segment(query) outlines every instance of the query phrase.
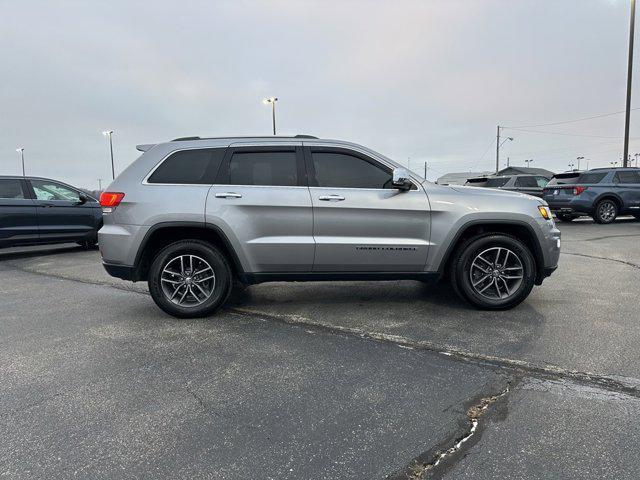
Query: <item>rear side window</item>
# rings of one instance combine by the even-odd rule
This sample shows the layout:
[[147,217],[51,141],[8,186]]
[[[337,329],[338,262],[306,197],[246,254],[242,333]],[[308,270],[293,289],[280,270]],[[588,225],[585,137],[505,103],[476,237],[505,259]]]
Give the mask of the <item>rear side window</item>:
[[584,173],[579,176],[577,183],[582,184],[596,184],[602,181],[606,176],[608,172],[595,172],[593,173]]
[[622,184],[640,184],[640,172],[634,171],[622,171],[616,173],[615,178],[615,182]]
[[517,177],[516,180],[515,186],[518,187],[538,187],[538,183],[534,177]]
[[547,185],[548,186],[558,185],[573,184],[577,183],[579,178],[580,174],[574,173],[576,174],[569,174],[557,175],[552,178]]
[[485,187],[492,188],[496,188],[504,186],[509,180],[509,177],[497,177],[495,178],[489,178],[484,186]]
[[48,180],[32,180],[30,181],[36,195],[36,200],[52,201],[50,200],[61,201],[79,202],[80,197],[79,192],[58,183]]
[[216,175],[221,164],[225,153],[226,148],[217,148],[213,149],[196,149],[179,151],[174,153],[167,158],[162,163],[152,174],[146,182],[150,183],[177,184],[213,184],[215,180]]
[[20,179],[0,179],[0,198],[5,199],[23,199],[25,198]]
[[358,157],[344,153],[334,152],[312,152],[312,160],[315,173],[317,187],[342,188],[365,188],[376,189],[393,188],[391,172]]
[[297,165],[297,154],[293,151],[274,151],[250,152],[236,151],[231,158],[229,162],[229,177],[228,184],[233,185],[281,186],[294,186],[298,185]]

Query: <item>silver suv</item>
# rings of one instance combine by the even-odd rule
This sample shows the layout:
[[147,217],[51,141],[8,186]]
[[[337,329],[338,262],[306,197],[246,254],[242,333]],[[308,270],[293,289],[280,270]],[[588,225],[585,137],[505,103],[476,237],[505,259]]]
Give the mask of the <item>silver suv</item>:
[[481,188],[433,185],[380,154],[357,144],[302,135],[294,137],[209,138],[189,137],[155,145],[138,145],[143,153],[100,196],[105,222],[98,235],[104,266],[111,275],[133,281],[147,280],[152,297],[162,310],[177,317],[207,316],[223,305],[235,284],[253,284],[271,281],[319,281],[408,279],[431,282],[447,276],[458,294],[473,305],[487,309],[508,309],[518,304],[557,267],[560,249],[560,233],[544,200],[522,194]]

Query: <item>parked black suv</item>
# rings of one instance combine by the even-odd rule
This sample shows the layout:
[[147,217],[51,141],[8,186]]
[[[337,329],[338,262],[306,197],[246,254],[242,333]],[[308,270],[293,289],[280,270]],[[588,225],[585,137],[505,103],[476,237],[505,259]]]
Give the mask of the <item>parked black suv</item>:
[[60,182],[44,178],[0,176],[0,247],[49,243],[75,242],[92,247],[97,243],[97,232],[102,225],[102,212],[97,200],[76,188]]
[[471,186],[489,188],[498,188],[504,190],[508,190],[535,196],[542,197],[543,193],[543,187],[549,182],[549,178],[541,175],[520,174],[516,175],[493,176],[470,178],[464,185]]
[[597,223],[612,223],[619,214],[631,214],[640,219],[640,169],[634,168],[600,168],[582,172],[574,183],[548,185],[544,190],[544,198],[558,218],[563,221],[570,221],[580,216],[592,216]]

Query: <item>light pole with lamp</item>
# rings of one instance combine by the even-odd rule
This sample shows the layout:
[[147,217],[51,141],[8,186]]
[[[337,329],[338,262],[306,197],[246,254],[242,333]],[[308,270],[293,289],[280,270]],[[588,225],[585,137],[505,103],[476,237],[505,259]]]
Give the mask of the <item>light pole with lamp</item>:
[[533,162],[533,159],[528,159],[526,160],[525,161],[526,165],[527,163],[527,168],[529,168],[531,162]]
[[275,97],[271,97],[267,98],[263,98],[263,103],[266,105],[271,104],[272,108],[272,119],[273,135],[276,135],[276,122],[275,109],[275,105],[279,98]]
[[113,151],[112,136],[114,132],[113,130],[108,130],[110,131],[104,131],[102,132],[104,136],[108,136],[109,139],[110,153],[112,172],[112,179],[115,179],[115,173],[114,162]]

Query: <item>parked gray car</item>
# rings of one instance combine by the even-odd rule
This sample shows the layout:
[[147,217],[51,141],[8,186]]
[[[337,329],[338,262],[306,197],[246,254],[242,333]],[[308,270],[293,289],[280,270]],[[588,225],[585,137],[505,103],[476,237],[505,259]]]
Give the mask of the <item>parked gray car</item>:
[[179,318],[209,315],[225,303],[235,283],[251,284],[272,281],[319,281],[412,279],[431,283],[447,275],[460,297],[483,309],[508,309],[518,304],[557,267],[561,238],[545,202],[531,196],[491,189],[433,185],[380,154],[354,143],[301,136],[294,137],[210,138],[191,137],[137,148],[144,152],[101,195],[105,223],[98,236],[105,269],[113,276],[135,281],[147,280],[152,297],[161,309]]
[[468,179],[465,185],[470,186],[489,188],[496,188],[542,197],[543,195],[543,188],[549,183],[549,178],[541,175],[518,174],[516,175],[507,175],[495,176],[477,177]]

